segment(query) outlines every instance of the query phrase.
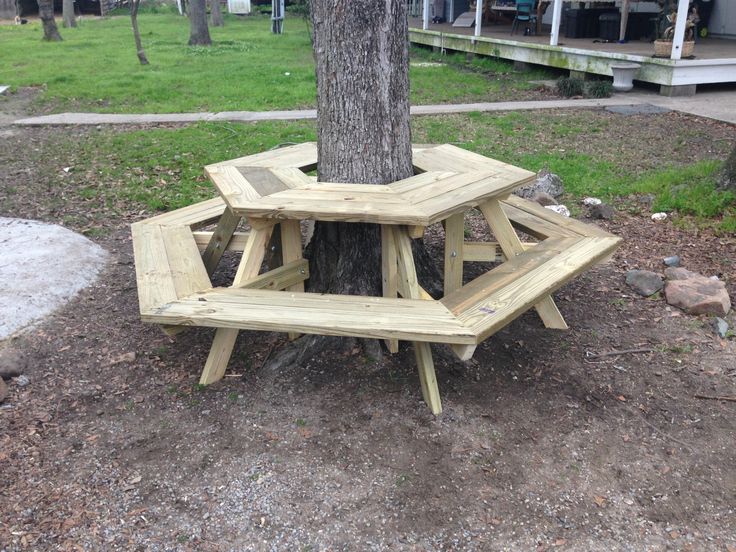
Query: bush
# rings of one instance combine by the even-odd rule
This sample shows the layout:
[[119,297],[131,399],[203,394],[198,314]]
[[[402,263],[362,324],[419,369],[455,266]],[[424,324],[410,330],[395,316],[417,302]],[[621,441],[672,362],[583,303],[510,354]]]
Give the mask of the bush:
[[557,90],[560,95],[564,97],[581,96],[584,92],[584,83],[582,79],[571,77],[560,77],[557,82]]
[[612,83],[606,80],[595,80],[586,83],[584,94],[586,98],[606,98],[611,97],[613,90]]

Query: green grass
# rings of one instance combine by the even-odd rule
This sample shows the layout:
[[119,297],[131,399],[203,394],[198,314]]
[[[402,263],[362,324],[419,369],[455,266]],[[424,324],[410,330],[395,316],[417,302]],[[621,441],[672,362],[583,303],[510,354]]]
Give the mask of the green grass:
[[[315,106],[316,93],[312,50],[305,20],[298,17],[288,18],[283,35],[271,35],[269,17],[260,15],[242,18],[227,15],[225,27],[209,29],[214,43],[212,47],[190,47],[186,45],[189,34],[188,20],[164,8],[150,9],[138,16],[144,46],[151,65],[141,67],[135,54],[129,17],[125,14],[103,19],[84,19],[77,29],[61,29],[64,42],[47,44],[41,40],[42,33],[39,22],[21,26],[0,26],[0,82],[14,86],[42,86],[41,106],[45,111],[146,112],[154,113],[212,111],[295,109]],[[542,74],[514,74],[511,63],[485,58],[468,65],[458,56],[437,57],[420,49],[412,49],[412,61],[424,62],[439,59],[447,64],[410,67],[411,99],[414,104],[452,103],[514,99],[520,92],[534,87],[528,81]]]

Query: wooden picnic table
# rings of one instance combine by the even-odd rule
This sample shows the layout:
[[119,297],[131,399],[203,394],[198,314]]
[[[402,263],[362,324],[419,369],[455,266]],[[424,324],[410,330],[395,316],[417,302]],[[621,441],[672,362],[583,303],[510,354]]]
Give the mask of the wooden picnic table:
[[[206,384],[222,379],[240,329],[289,332],[293,338],[301,333],[385,339],[390,352],[397,352],[399,339],[414,343],[423,397],[435,415],[442,410],[429,343],[447,343],[460,358],[468,360],[479,343],[534,306],[546,327],[563,329],[567,327],[550,294],[591,265],[610,255],[621,239],[508,194],[536,177],[532,172],[448,145],[413,147],[413,162],[419,174],[387,185],[323,183],[305,174],[317,165],[317,144],[307,143],[210,165],[205,169],[221,197],[133,224],[133,239],[142,320],[163,325],[170,334],[192,325],[218,328],[199,383]],[[309,278],[308,263],[303,257],[301,222],[307,220],[375,223],[381,225],[383,297],[345,296],[304,292],[304,281]],[[421,236],[427,226],[440,221],[445,227],[444,296],[435,301],[418,284],[410,240]],[[209,280],[225,250],[243,251],[237,271],[230,288],[213,288]],[[465,242],[464,214],[470,209],[479,208],[496,238],[495,242]],[[276,228],[280,231],[283,265],[260,274],[268,245]],[[463,286],[463,263],[474,261],[502,261],[500,265]],[[522,243],[513,226],[542,241],[538,243]],[[236,231],[244,219],[251,228],[247,233]],[[202,230],[215,222],[215,229]]]

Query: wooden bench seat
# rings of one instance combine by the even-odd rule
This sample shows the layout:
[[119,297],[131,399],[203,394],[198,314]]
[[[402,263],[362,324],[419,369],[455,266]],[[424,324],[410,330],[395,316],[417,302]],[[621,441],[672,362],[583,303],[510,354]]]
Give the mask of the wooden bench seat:
[[144,321],[162,324],[193,325],[200,326],[355,337],[444,343],[471,344],[476,342],[476,336],[468,329],[440,302],[425,300],[283,292],[249,289],[220,288],[200,293],[141,312]]

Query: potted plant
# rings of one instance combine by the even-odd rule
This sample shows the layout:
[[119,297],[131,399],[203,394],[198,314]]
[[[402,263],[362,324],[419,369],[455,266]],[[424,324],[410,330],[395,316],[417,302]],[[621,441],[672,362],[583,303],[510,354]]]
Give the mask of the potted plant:
[[[667,26],[663,32],[662,37],[654,41],[655,52],[655,56],[662,57],[670,57],[672,48],[672,44],[676,25],[677,14],[674,10],[671,14],[666,16]],[[697,20],[697,12],[693,10],[688,16],[685,28],[684,42],[683,43],[681,57],[687,57],[691,56],[694,48],[694,39],[695,27]]]

